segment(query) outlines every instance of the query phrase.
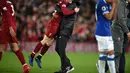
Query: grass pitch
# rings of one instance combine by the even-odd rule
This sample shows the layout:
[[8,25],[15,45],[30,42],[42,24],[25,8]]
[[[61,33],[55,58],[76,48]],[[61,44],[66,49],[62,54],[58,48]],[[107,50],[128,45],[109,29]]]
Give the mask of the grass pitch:
[[[72,64],[75,68],[76,69],[72,72],[70,73],[98,73],[95,65],[98,59],[98,54],[92,53],[68,53],[68,57],[70,58]],[[29,73],[53,73],[55,71],[59,70],[60,66],[60,61],[59,56],[55,53],[47,53],[42,59],[42,68],[40,69],[37,65],[35,61],[34,60],[34,65],[35,66],[31,67],[31,72]],[[16,54],[14,54],[11,52],[5,52],[4,54],[3,52],[3,57],[1,62],[0,60],[0,73],[22,73],[22,67],[19,61],[15,55]],[[130,73],[130,54],[126,54],[126,73]],[[24,53],[25,58],[28,64],[28,55],[31,53]]]

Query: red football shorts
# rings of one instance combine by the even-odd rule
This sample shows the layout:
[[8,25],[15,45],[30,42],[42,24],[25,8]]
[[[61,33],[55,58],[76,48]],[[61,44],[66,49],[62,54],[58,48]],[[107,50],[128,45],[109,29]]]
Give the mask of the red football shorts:
[[[12,37],[10,34],[9,27],[4,27],[0,28],[0,44],[15,43],[18,43],[18,41],[16,37]],[[15,31],[16,33],[16,30]]]
[[45,33],[46,36],[50,38],[54,38],[59,28],[59,25],[61,20],[61,16],[60,15],[56,18],[53,17],[53,18],[49,21],[47,25],[47,29]]

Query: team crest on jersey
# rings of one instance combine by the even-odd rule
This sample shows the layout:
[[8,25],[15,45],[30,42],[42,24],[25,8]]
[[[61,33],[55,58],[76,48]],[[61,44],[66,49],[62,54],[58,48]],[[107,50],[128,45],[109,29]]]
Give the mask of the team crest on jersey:
[[104,5],[102,8],[102,11],[106,11],[106,7]]

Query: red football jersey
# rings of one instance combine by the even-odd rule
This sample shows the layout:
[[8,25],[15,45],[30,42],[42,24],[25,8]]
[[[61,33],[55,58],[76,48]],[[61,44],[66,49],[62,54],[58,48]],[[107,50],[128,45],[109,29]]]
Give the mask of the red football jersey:
[[1,7],[0,6],[0,10],[2,15],[2,27],[8,27],[12,26],[14,29],[15,31],[16,29],[16,21],[14,8],[11,2],[9,1],[4,0],[6,1],[6,4]]

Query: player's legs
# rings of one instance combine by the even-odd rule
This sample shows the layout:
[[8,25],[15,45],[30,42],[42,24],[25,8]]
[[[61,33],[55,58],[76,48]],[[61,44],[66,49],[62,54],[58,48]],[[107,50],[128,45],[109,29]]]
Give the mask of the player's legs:
[[[40,41],[36,46],[34,50],[32,52],[29,57],[29,63],[32,67],[33,65],[33,61],[36,53],[37,54],[39,52],[44,45],[44,42]],[[44,38],[43,37],[43,39],[44,39]]]
[[34,50],[32,51],[31,56],[33,59],[35,57],[35,53],[36,54],[39,52],[43,45],[40,41],[36,46]]
[[0,44],[0,61],[2,58],[2,49],[4,48],[4,44]]
[[107,55],[102,53],[100,53],[98,63],[98,72],[101,73],[105,73],[105,65],[107,57]]
[[99,52],[102,54],[100,54],[98,63],[99,65],[99,73],[105,73],[105,65],[106,61],[107,61],[110,71],[110,73],[116,73],[115,69],[115,65],[114,58],[115,57],[114,52],[113,42],[112,37],[107,36],[109,37],[96,36],[96,38],[98,42],[98,46]]
[[96,39],[98,43],[98,48],[100,55],[99,54],[99,59],[97,63],[98,67],[98,72],[101,73],[105,73],[105,65],[107,57],[107,55],[104,49],[105,47],[105,39],[104,38],[100,36],[96,36]]
[[39,51],[43,46],[43,45],[40,41],[36,46],[34,50],[32,52],[29,57],[29,63],[32,67],[33,65],[33,61],[36,53],[40,52]]
[[45,44],[40,51],[39,55],[37,56],[40,60],[41,59],[43,55],[47,52],[50,46],[46,44]]
[[18,44],[16,43],[10,43],[10,46],[20,61],[23,67],[23,73],[29,73],[30,72],[30,68],[25,61],[23,54],[19,48],[18,49]]
[[32,67],[33,66],[33,62],[35,55],[36,54],[40,51],[44,44],[43,42],[42,44],[41,40],[36,46],[34,50],[32,52],[29,57],[29,63]]
[[110,50],[112,51],[108,51],[107,62],[110,72],[111,73],[116,73],[115,64],[114,57],[115,59],[114,50]]
[[[39,55],[39,59],[41,59],[41,58],[47,51],[52,44],[53,44],[54,40],[53,38],[48,38],[48,42],[47,40],[46,42],[40,51]],[[42,43],[44,41],[43,39]]]
[[44,55],[52,44],[53,44],[54,40],[54,38],[50,38],[46,36],[45,37],[45,38],[40,42],[44,44],[44,45],[41,50],[39,55]]
[[115,64],[115,60],[114,62],[115,57],[114,46],[113,42],[112,37],[107,37],[106,41],[107,39],[106,43],[107,43],[106,49],[107,47],[108,49],[107,55],[108,53],[107,58],[107,62],[110,72],[111,73],[116,73]]
[[46,53],[49,48],[53,43],[54,39],[53,38],[49,38],[45,35],[44,39],[40,42],[44,44],[41,49],[39,55],[35,58],[35,62],[36,61],[38,66],[41,68],[42,67],[41,64],[41,60],[42,56]]

